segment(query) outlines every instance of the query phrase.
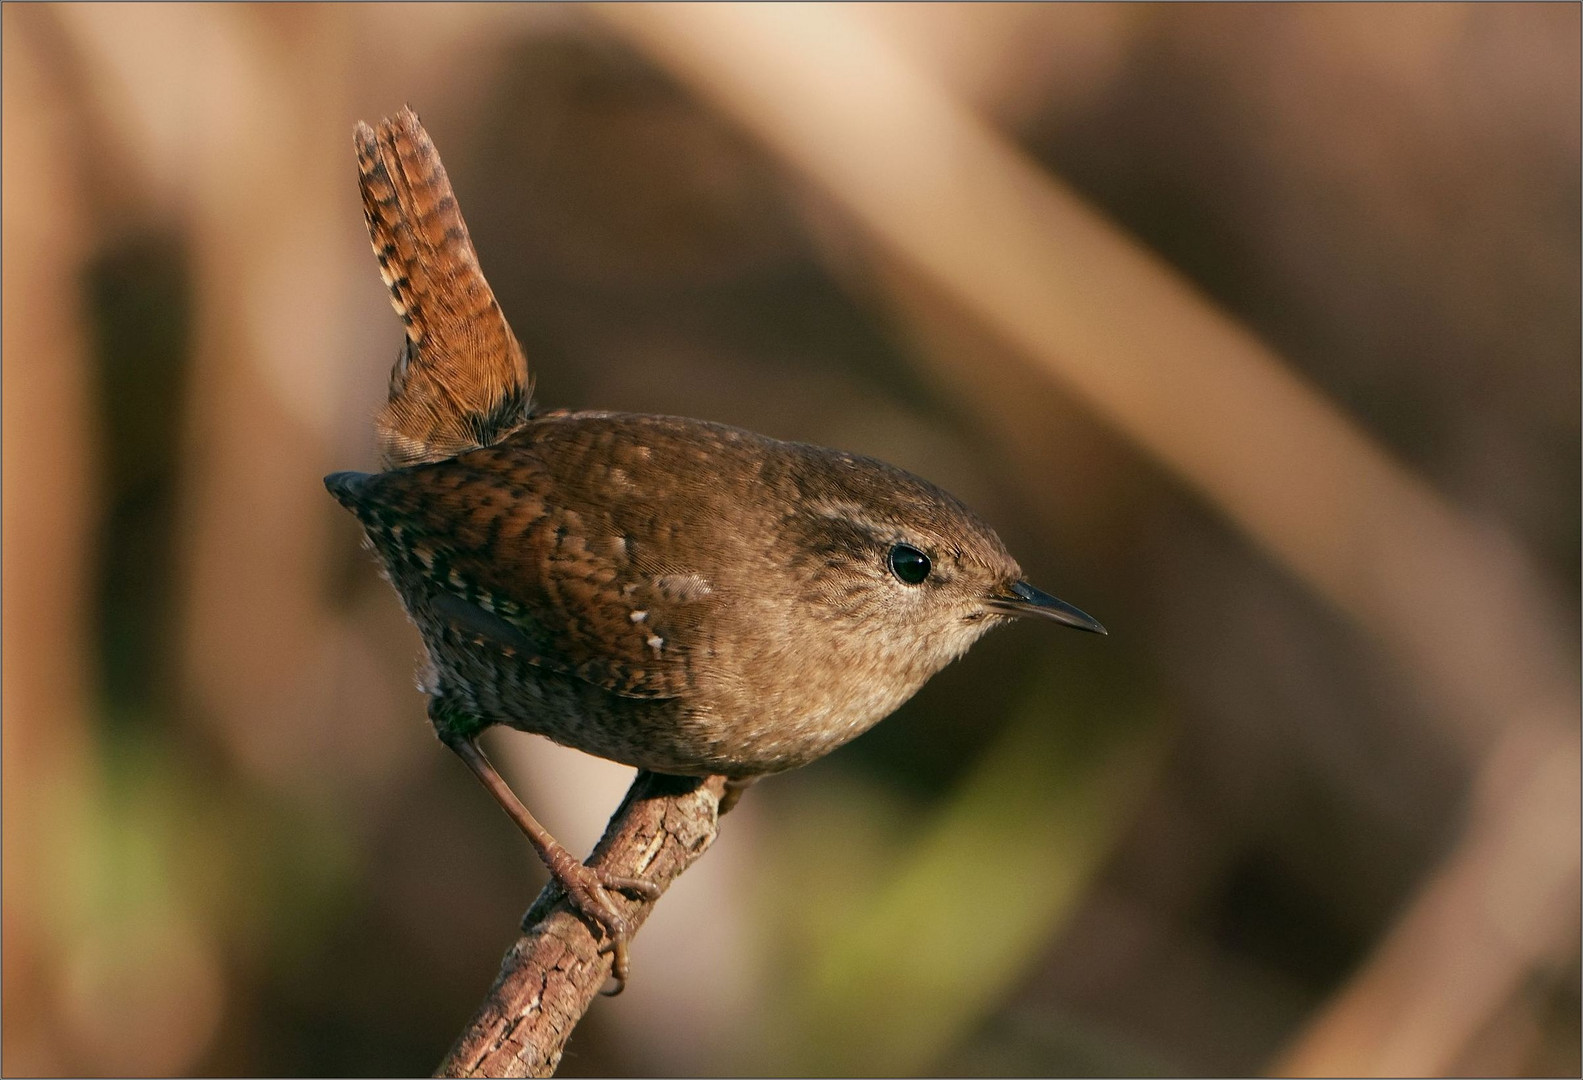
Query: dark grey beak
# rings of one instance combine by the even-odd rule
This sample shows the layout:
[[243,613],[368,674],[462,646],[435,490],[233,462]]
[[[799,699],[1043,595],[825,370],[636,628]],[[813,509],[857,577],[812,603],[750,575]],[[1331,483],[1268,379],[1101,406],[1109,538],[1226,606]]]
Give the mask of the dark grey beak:
[[1017,616],[1035,616],[1049,619],[1085,631],[1104,635],[1108,633],[1098,621],[1074,606],[1041,591],[1024,582],[1017,582],[1011,586],[1007,596],[992,596],[985,605],[996,612]]

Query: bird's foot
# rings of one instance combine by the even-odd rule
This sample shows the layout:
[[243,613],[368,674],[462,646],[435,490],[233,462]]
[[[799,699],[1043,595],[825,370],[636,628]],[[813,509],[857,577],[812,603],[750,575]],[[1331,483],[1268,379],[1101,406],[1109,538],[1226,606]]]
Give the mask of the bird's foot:
[[649,901],[657,900],[661,890],[653,883],[642,879],[612,874],[569,859],[569,864],[551,868],[571,902],[581,913],[600,927],[604,940],[599,949],[599,953],[613,952],[611,975],[615,982],[614,988],[604,992],[606,996],[617,996],[625,987],[630,968],[628,945],[632,931],[629,922],[616,908],[610,897],[612,890],[628,893]]

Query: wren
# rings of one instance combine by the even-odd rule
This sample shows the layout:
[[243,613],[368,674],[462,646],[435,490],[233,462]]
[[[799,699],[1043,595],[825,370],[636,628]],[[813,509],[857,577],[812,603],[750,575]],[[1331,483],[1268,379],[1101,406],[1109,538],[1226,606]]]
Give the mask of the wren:
[[385,472],[326,476],[328,490],[355,515],[421,636],[428,655],[420,679],[438,737],[462,758],[516,822],[573,902],[605,936],[618,989],[628,975],[627,926],[606,890],[655,896],[652,884],[602,873],[578,861],[533,818],[488,761],[475,740],[499,723],[636,768],[686,776],[722,775],[740,782],[810,763],[886,717],[991,628],[1017,616],[1035,616],[1103,634],[1093,617],[1030,586],[994,531],[949,493],[882,461],[691,419],[606,412],[536,412],[525,357],[483,276],[440,158],[415,115],[407,108],[374,129],[359,123],[354,140],[369,235],[406,336],[377,425]]

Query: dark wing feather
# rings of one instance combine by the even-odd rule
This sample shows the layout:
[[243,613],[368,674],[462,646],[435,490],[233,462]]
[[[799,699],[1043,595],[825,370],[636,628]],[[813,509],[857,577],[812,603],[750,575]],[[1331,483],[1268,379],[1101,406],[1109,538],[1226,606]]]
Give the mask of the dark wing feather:
[[567,503],[567,486],[535,454],[506,446],[479,451],[440,463],[360,478],[354,495],[337,493],[361,518],[400,589],[422,588],[431,611],[463,632],[543,668],[577,677],[618,695],[640,698],[676,698],[692,690],[694,662],[709,645],[702,638],[702,601],[711,588],[692,568],[654,565],[644,558],[649,551],[675,549],[662,541],[680,524],[639,504],[606,498],[598,505]]

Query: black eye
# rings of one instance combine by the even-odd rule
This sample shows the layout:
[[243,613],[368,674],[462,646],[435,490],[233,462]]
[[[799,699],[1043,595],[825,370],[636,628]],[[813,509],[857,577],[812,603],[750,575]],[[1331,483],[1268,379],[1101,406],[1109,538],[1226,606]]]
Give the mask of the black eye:
[[888,556],[888,564],[892,573],[902,582],[911,585],[921,584],[928,576],[931,566],[928,556],[920,550],[905,544],[896,544],[890,550]]

